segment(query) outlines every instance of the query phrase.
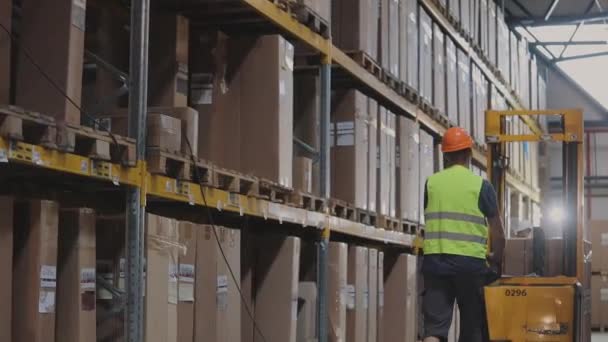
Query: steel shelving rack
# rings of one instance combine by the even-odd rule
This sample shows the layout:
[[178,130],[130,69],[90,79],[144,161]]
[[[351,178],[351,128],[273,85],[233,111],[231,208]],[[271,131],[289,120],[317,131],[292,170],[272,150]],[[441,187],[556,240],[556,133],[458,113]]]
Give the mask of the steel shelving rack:
[[[332,216],[327,213],[309,211],[200,185],[196,183],[148,173],[145,161],[145,140],[150,0],[131,0],[129,96],[129,137],[136,140],[137,164],[132,167],[53,150],[40,146],[0,138],[0,163],[8,163],[8,171],[26,169],[35,173],[44,170],[60,177],[72,177],[83,182],[126,189],[127,232],[126,250],[127,335],[130,342],[144,341],[143,326],[143,285],[144,219],[147,202],[152,199],[160,199],[194,207],[203,206],[240,215],[260,218],[316,231],[320,249],[319,257],[318,290],[319,303],[318,318],[319,341],[324,342],[327,338],[327,313],[325,309],[327,250],[330,234],[336,233],[377,244],[387,244],[397,248],[411,250],[419,246],[420,240],[413,235],[383,230]],[[321,196],[329,198],[329,155],[330,97],[333,73],[349,76],[352,85],[399,115],[407,116],[418,121],[422,127],[438,138],[447,128],[424,112],[361,66],[327,39],[314,32],[269,0],[237,0],[252,9],[279,32],[306,44],[320,56],[318,68],[321,80],[321,146],[319,154],[321,169]],[[513,108],[522,108],[521,103],[499,79],[443,15],[431,0],[419,0],[420,4],[426,8],[434,19],[454,40],[458,46],[467,52],[489,80],[503,93]],[[540,201],[539,190],[509,174],[506,180],[513,188],[536,203]],[[475,149],[473,158],[478,165],[485,166],[485,152]],[[534,133],[540,130],[536,122],[524,116],[523,120]],[[187,16],[187,8],[180,8],[178,4],[174,10]]]

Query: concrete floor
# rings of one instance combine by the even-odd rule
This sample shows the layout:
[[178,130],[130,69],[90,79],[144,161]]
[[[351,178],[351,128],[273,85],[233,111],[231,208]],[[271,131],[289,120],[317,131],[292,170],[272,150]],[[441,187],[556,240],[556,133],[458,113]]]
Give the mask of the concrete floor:
[[603,334],[599,333],[594,333],[592,336],[592,342],[608,342],[608,334],[606,333]]

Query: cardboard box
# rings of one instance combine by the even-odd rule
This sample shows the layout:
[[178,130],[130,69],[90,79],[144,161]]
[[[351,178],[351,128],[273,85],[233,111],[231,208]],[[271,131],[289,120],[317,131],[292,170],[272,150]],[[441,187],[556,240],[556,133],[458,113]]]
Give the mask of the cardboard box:
[[303,157],[294,157],[294,163],[293,168],[294,174],[293,187],[298,190],[310,193],[312,192],[312,181],[313,163],[311,158]]
[[418,123],[411,119],[402,116],[397,119],[399,124],[397,132],[398,146],[397,168],[398,218],[412,222],[418,222],[420,214],[419,212],[420,198],[420,166],[419,162],[420,154],[420,136]]
[[69,342],[92,341],[97,338],[96,331],[96,251],[95,212],[91,209],[83,208],[79,209],[61,209],[59,217],[59,233],[57,278],[56,335],[59,340]]
[[363,51],[374,60],[378,60],[378,44],[379,30],[380,8],[380,0],[357,0],[353,2],[352,0],[332,0],[332,38],[335,45],[345,51]]
[[[97,257],[96,272],[98,276],[111,286],[118,288],[124,289],[125,239],[117,239],[116,236],[125,236],[125,215],[107,216],[96,215],[96,249]],[[98,283],[99,287],[97,293],[96,309],[97,315],[97,338],[104,341],[113,342],[123,342],[125,337],[125,328],[124,311],[118,308],[119,304],[108,290]]]
[[510,238],[506,240],[504,255],[503,274],[513,276],[522,276],[533,272],[533,240],[528,238]]
[[179,153],[181,151],[182,135],[181,129],[182,127],[182,121],[168,115],[157,113],[148,113],[147,126],[147,146],[153,148],[159,148],[166,151]]
[[417,277],[417,259],[414,255],[390,253],[384,255],[384,288],[386,300],[384,302],[384,342],[405,342],[416,341],[417,337],[418,316],[417,311],[418,292]]
[[608,280],[605,276],[599,275],[593,275],[591,283],[591,327],[605,329],[608,324]]
[[420,130],[420,170],[419,193],[419,219],[421,224],[424,224],[424,192],[427,179],[435,172],[434,161],[434,144],[433,137],[423,130]]
[[471,85],[470,70],[470,57],[462,50],[457,48],[457,55],[459,79],[458,90],[458,125],[463,128],[468,132],[471,132],[471,98],[470,89]]
[[[197,242],[195,285],[195,303],[194,308],[195,326],[194,341],[241,342],[241,332],[238,328],[241,324],[241,299],[235,282],[230,272],[231,269],[236,279],[240,279],[241,241],[240,231],[223,227],[215,227],[219,241],[217,241],[212,226],[197,226],[196,236]],[[219,245],[224,251],[227,261],[223,257]]]
[[[3,219],[0,225],[0,253],[1,267],[6,270],[12,270],[13,266],[13,219],[14,201],[12,197],[4,196],[0,196],[0,213]],[[0,317],[3,317],[0,321],[0,341],[10,341],[12,337],[12,318],[13,286],[13,277],[12,272],[6,272],[4,279],[0,288]]]
[[14,252],[13,275],[12,336],[11,342],[55,342],[57,265],[58,223],[58,203],[46,200],[31,200],[15,204],[14,218]]
[[241,128],[240,123],[241,95],[241,57],[247,55],[253,43],[245,41],[240,42],[218,32],[212,34],[193,39],[191,48],[193,55],[200,56],[191,62],[192,74],[192,105],[199,113],[199,134],[198,149],[199,157],[212,161],[220,167],[236,170],[240,170],[240,160]]
[[593,220],[588,223],[591,231],[591,240],[593,249],[592,264],[592,272],[608,272],[608,221],[598,220]]
[[[40,112],[54,117],[58,120],[77,125],[81,123],[79,109],[72,105],[68,99],[60,94],[57,90],[40,72],[25,55],[25,50],[30,56],[61,89],[65,90],[67,96],[79,106],[81,100],[86,8],[86,2],[75,0],[45,0],[32,3],[24,3],[20,10],[20,22],[22,26],[19,33],[20,45],[26,49],[18,52],[17,62],[18,68],[16,74],[16,104],[29,110]],[[49,27],[53,28],[50,35]]]
[[177,337],[177,342],[190,342],[194,341],[194,309],[196,298],[195,286],[196,272],[197,240],[197,231],[203,228],[199,225],[183,221],[178,223],[179,246],[181,250],[178,256],[178,296],[177,319],[178,324]]
[[369,254],[367,248],[359,246],[350,246],[348,256],[348,269],[347,302],[347,320],[346,341],[353,342],[360,342],[367,341],[369,295],[368,280],[368,270]]
[[419,83],[419,95],[429,103],[432,103],[433,89],[433,36],[432,21],[428,13],[420,6],[419,17]]
[[[11,50],[12,40],[9,34],[3,31],[0,34],[0,103],[4,104],[8,104],[10,99],[11,77]],[[0,0],[0,24],[12,33],[11,29],[12,27],[12,0]]]
[[368,127],[366,122],[368,117],[368,104],[366,96],[355,90],[343,92],[335,92],[333,99],[331,139],[331,163],[332,167],[331,178],[331,196],[354,204],[357,208],[366,209],[368,199],[367,184],[369,136]]
[[385,299],[384,286],[384,252],[378,252],[378,267],[377,271],[378,282],[377,305],[377,330],[376,341],[380,342],[384,342],[384,303]]
[[551,277],[554,276],[563,275],[564,271],[563,248],[563,238],[551,238],[545,240],[545,276]]
[[330,242],[329,246],[328,281],[328,315],[329,319],[328,326],[328,342],[338,342],[346,340],[346,319],[347,287],[348,246],[344,243],[338,242]]
[[378,331],[377,327],[378,319],[378,296],[379,292],[378,263],[378,251],[375,249],[369,249],[368,253],[368,282],[369,296],[367,316],[367,342],[373,342],[377,341],[377,337]]
[[317,284],[313,281],[305,281],[299,283],[298,290],[298,295],[297,332],[296,341],[303,342],[318,341],[317,336],[317,329],[316,325],[317,319]]
[[417,1],[411,0],[405,0],[407,3],[407,15],[408,19],[407,26],[407,76],[406,83],[415,90],[419,90],[419,85],[418,81],[419,77],[419,73],[418,32],[418,10]]
[[460,0],[460,22],[466,34],[471,35],[472,31],[471,22],[471,16],[473,16],[472,9],[472,4],[473,0]]
[[177,316],[178,294],[178,269],[179,237],[178,224],[176,220],[155,215],[147,214],[146,219],[146,248],[145,255],[146,259],[145,308],[145,320],[144,325],[146,341],[155,342],[172,342],[177,341]]
[[150,47],[148,103],[152,106],[184,107],[188,106],[188,78],[189,72],[188,68],[189,62],[189,20],[182,16],[154,11],[150,18]]
[[[255,319],[260,329],[268,341],[278,341],[295,342],[296,336],[298,297],[298,282],[300,251],[300,239],[296,237],[284,237],[265,237],[257,239],[258,255],[256,271],[256,286],[254,310]],[[256,332],[255,342],[260,338]]]
[[458,91],[459,78],[456,47],[453,40],[448,36],[446,36],[446,98],[447,114],[448,118],[453,125],[458,123]]
[[376,193],[377,213],[381,215],[389,215],[390,198],[390,179],[389,158],[390,158],[389,149],[388,122],[388,113],[387,109],[383,107],[379,107],[378,114],[377,146],[378,150],[377,167],[377,189]]
[[390,14],[390,8],[389,4],[393,0],[380,0],[380,18],[379,35],[378,54],[378,58],[380,65],[382,69],[391,72],[390,67],[390,42],[390,22],[389,18]]
[[183,155],[190,156],[192,153],[196,158],[198,155],[198,144],[199,114],[195,109],[188,107],[152,107],[148,109],[148,115],[157,114],[164,114],[180,121],[181,123],[181,137],[180,150]]
[[447,75],[446,70],[446,53],[445,36],[441,28],[438,24],[434,23],[433,26],[433,98],[433,104],[440,112],[443,116],[447,114],[446,89],[446,79]]
[[386,132],[388,156],[388,164],[386,165],[388,168],[388,206],[389,210],[387,214],[391,217],[397,217],[396,191],[397,187],[396,174],[396,144],[397,116],[389,111],[387,114],[387,121]]
[[241,65],[241,85],[243,90],[240,95],[241,111],[240,120],[241,128],[240,132],[241,146],[241,171],[274,181],[286,187],[292,187],[293,127],[293,83],[294,47],[285,39],[279,35],[260,36],[256,41],[254,46]]
[[368,194],[367,207],[370,212],[376,212],[377,208],[376,197],[378,186],[378,172],[377,168],[378,160],[378,116],[379,108],[377,102],[369,97],[368,99],[368,116],[367,120],[368,126],[368,163],[367,192]]
[[400,26],[399,4],[400,0],[388,0],[388,41],[389,55],[388,62],[390,73],[395,77],[399,77],[400,73],[399,52],[400,44],[399,40],[400,34],[399,32]]

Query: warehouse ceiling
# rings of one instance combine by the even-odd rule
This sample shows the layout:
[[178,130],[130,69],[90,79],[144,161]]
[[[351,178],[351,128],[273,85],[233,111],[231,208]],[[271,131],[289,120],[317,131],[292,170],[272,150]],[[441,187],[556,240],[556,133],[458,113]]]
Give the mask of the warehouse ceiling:
[[608,16],[608,0],[496,0],[497,4],[504,6],[508,24],[531,43],[531,48],[549,64],[555,66],[562,71],[605,108],[608,108],[608,99],[603,80],[608,78]]

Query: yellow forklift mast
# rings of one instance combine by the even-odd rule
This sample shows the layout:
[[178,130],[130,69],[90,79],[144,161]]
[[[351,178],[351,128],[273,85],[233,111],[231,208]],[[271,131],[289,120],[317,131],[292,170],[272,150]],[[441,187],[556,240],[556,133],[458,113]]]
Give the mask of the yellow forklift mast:
[[[509,162],[506,145],[510,143],[525,143],[557,142],[563,145],[563,194],[564,220],[562,227],[564,245],[563,264],[564,275],[556,277],[544,277],[530,276],[510,278],[504,277],[484,288],[489,336],[491,342],[590,342],[590,244],[585,239],[583,200],[584,165],[583,144],[584,135],[582,110],[568,109],[566,110],[548,110],[528,111],[520,110],[498,111],[490,110],[486,112],[486,140],[488,147],[487,167],[488,178],[497,191],[499,206],[504,213],[506,198],[505,180]],[[560,130],[547,132],[531,127],[529,134],[515,135],[507,133],[507,122],[520,119],[526,122],[543,116],[549,116],[560,121]]]

